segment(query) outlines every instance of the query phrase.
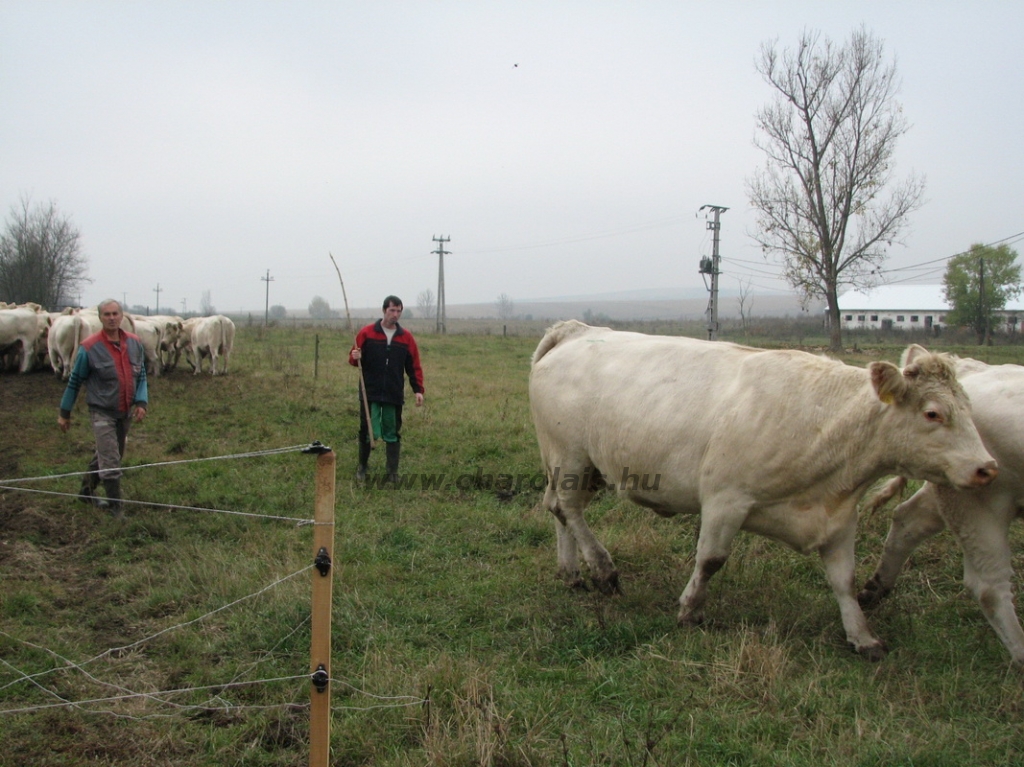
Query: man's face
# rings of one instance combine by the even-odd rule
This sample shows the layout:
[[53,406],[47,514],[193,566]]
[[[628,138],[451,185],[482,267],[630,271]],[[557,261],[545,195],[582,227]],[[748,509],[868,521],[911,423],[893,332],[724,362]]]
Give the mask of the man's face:
[[100,314],[101,322],[105,330],[109,332],[115,331],[119,329],[123,316],[121,309],[117,304],[108,304],[102,307]]
[[395,326],[400,318],[403,310],[403,306],[397,306],[390,303],[384,311],[382,323],[385,327],[391,328]]

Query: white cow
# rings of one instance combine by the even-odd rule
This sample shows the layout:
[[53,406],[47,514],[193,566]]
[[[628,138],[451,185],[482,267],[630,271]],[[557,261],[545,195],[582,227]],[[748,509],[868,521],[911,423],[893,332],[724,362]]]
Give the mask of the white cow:
[[0,310],[0,354],[9,355],[18,360],[16,366],[21,373],[26,373],[32,370],[38,358],[46,348],[46,336],[49,329],[51,319],[49,314],[36,304],[29,304]]
[[226,374],[230,355],[232,350],[235,328],[233,321],[221,314],[202,318],[192,327],[190,349],[186,348],[186,357],[193,366],[194,374],[198,375],[201,371],[204,357],[210,357],[210,371],[212,375],[218,375],[217,357],[223,358],[222,374]]
[[134,319],[134,333],[138,336],[142,343],[145,355],[147,376],[159,377],[163,367],[160,354],[161,340],[161,329],[159,325],[148,317],[137,315]]
[[191,317],[183,321],[181,330],[178,332],[176,340],[173,346],[167,366],[168,371],[176,368],[182,354],[184,353],[187,361],[191,366],[193,361],[192,344],[192,330],[205,318],[201,317]]
[[888,362],[873,362],[867,370],[799,351],[761,350],[724,343],[619,332],[570,321],[549,328],[533,356],[529,387],[531,408],[548,483],[543,503],[556,517],[559,567],[562,575],[578,583],[580,552],[598,589],[609,592],[618,590],[618,575],[610,555],[586,524],[583,512],[597,487],[612,484],[619,494],[660,514],[701,513],[694,571],[680,599],[679,623],[700,622],[709,578],[726,563],[735,534],[743,529],[776,539],[803,553],[818,552],[839,605],[847,639],[862,655],[875,660],[885,655],[885,645],[871,633],[855,595],[854,550],[858,500],[877,478],[896,472],[966,487],[989,483],[998,470],[971,421],[969,406],[948,359],[912,345],[904,352],[903,370]]
[[184,322],[182,318],[174,315],[152,315],[145,318],[156,324],[159,336],[159,344],[158,355],[161,367],[165,371],[170,370],[175,348],[183,331]]
[[82,340],[90,334],[89,327],[78,313],[73,314],[63,314],[53,319],[47,338],[48,353],[51,366],[56,375],[66,381],[70,376],[77,350]]
[[[858,597],[863,607],[873,607],[892,590],[898,575],[914,548],[926,539],[948,527],[964,552],[964,585],[980,605],[982,612],[1016,663],[1024,665],[1024,632],[1014,608],[1009,527],[1014,518],[1024,516],[1024,367],[1016,365],[990,365],[969,358],[956,361],[958,379],[971,398],[974,421],[986,447],[1001,465],[998,479],[983,488],[963,491],[928,482],[896,509],[878,567]],[[876,508],[902,490],[907,481],[901,477],[889,482],[873,500]]]

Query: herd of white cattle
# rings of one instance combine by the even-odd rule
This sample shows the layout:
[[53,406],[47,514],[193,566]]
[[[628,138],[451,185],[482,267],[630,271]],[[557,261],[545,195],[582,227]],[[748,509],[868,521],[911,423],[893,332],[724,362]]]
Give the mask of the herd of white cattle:
[[[13,305],[0,302],[0,372],[14,371],[25,373],[49,366],[58,377],[66,381],[70,375],[79,346],[84,339],[103,328],[96,309],[66,309],[59,313],[45,311],[40,305],[32,303]],[[214,375],[226,373],[234,339],[235,327],[232,320],[222,315],[184,319],[170,315],[139,316],[125,313],[122,326],[139,337],[145,349],[147,375],[158,376],[175,368],[183,354],[196,375],[201,373],[204,359],[210,359],[209,372]]]

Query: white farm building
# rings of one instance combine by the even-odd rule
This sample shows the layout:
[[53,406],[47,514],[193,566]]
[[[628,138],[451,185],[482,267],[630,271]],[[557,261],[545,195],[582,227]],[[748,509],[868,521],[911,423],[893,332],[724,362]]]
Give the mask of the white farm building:
[[[885,285],[866,290],[851,290],[839,297],[841,325],[845,329],[895,329],[931,331],[935,327],[946,327],[946,314],[951,308],[945,299],[943,285]],[[1001,314],[1004,319],[1002,330],[1016,331],[1020,318],[1024,318],[1024,301],[1017,299],[1008,302]]]

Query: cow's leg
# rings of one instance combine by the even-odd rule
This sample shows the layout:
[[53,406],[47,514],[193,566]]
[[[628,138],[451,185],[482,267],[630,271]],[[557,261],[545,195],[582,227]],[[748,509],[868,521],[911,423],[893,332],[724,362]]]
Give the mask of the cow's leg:
[[857,598],[863,608],[875,607],[892,589],[900,572],[914,549],[922,542],[945,528],[945,522],[940,514],[936,486],[931,483],[927,483],[909,499],[898,506],[894,513],[881,557],[874,573],[864,585]]
[[850,504],[850,508],[840,511],[847,519],[826,544],[819,549],[827,577],[837,601],[847,640],[859,654],[872,661],[881,660],[887,652],[884,643],[872,634],[856,597],[855,574],[855,545],[857,516],[854,502]]
[[583,516],[583,507],[570,507],[562,507],[561,519],[572,535],[589,569],[594,586],[604,594],[620,593],[618,574],[610,554],[589,528]]
[[697,624],[704,620],[703,607],[706,600],[708,581],[726,562],[731,552],[732,543],[748,514],[747,502],[736,499],[730,502],[723,500],[703,503],[694,569],[688,583],[679,599],[680,608],[677,617],[678,625]]
[[217,368],[218,356],[216,350],[211,346],[210,357],[210,371],[211,375],[216,376],[218,373]]
[[582,586],[578,560],[581,554],[588,567],[595,587],[604,593],[616,593],[620,591],[617,572],[609,553],[592,532],[582,514],[594,491],[591,481],[594,469],[583,465],[575,466],[565,461],[553,464],[559,466],[558,477],[548,470],[549,483],[544,495],[544,504],[555,516],[560,576],[573,586]]
[[1014,663],[1024,665],[1024,634],[1013,603],[1011,551],[1009,544],[1009,527],[1016,514],[1016,505],[1013,498],[997,496],[989,493],[957,492],[950,489],[940,493],[942,512],[951,531],[957,539],[964,553],[964,584],[979,604],[984,615],[1010,654]]

